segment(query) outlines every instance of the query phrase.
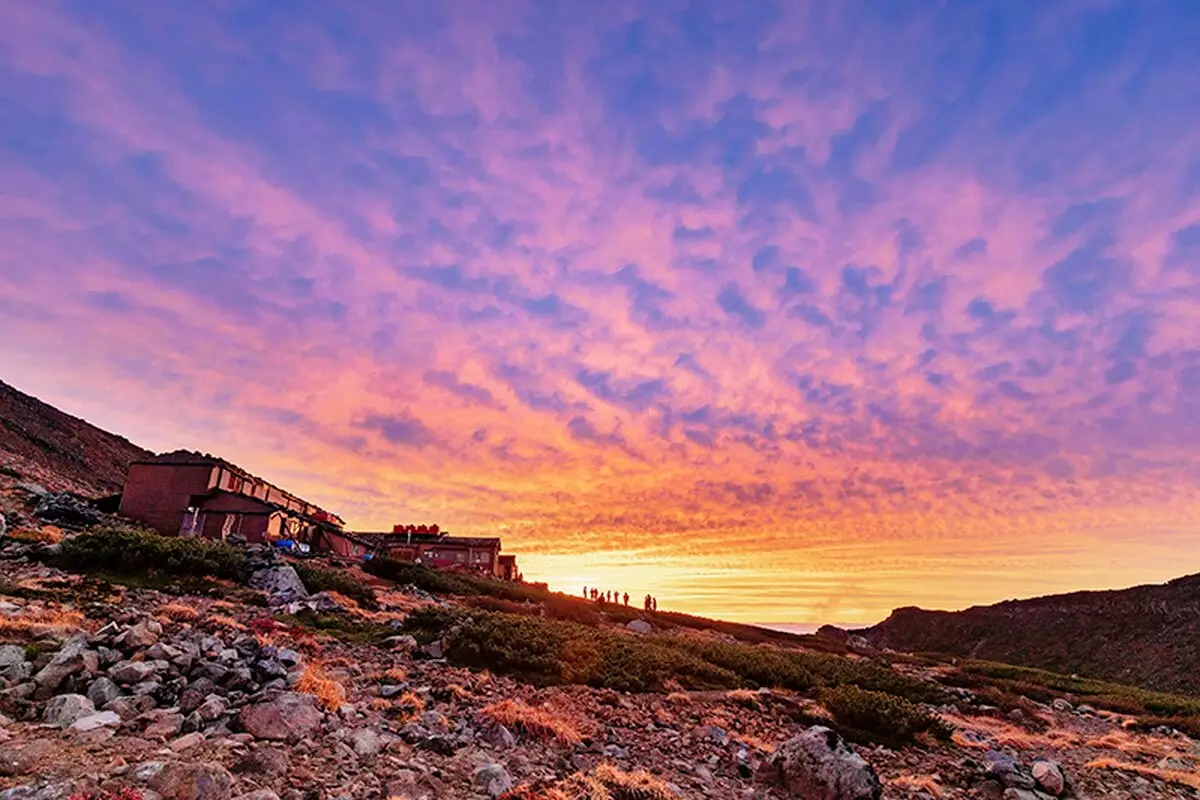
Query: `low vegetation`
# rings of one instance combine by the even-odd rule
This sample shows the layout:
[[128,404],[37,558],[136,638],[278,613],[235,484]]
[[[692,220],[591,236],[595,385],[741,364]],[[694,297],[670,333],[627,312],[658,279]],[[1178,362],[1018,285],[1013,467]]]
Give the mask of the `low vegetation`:
[[957,671],[943,679],[948,684],[969,688],[998,705],[1019,704],[1021,696],[1045,703],[1061,698],[1077,704],[1081,703],[1104,709],[1138,716],[1140,727],[1165,725],[1200,737],[1200,697],[1159,692],[1095,679],[1063,675],[1043,670],[985,661],[967,661],[960,665]]
[[127,526],[109,525],[84,534],[64,540],[57,558],[62,566],[78,571],[106,571],[122,574],[165,574],[236,579],[242,559],[242,550],[226,543],[198,538],[169,537]]
[[567,621],[477,610],[423,609],[411,614],[405,626],[420,640],[429,641],[447,634],[446,657],[461,665],[510,673],[536,684],[574,683],[628,691],[662,691],[675,684],[691,690],[774,687],[803,691],[848,684],[899,695],[915,702],[940,699],[940,687],[907,677],[883,666],[829,655],[753,645],[712,641],[680,636],[633,636]]
[[913,743],[923,734],[942,740],[948,740],[954,731],[931,712],[901,697],[884,692],[863,689],[853,685],[843,685],[822,690],[820,694],[820,702],[832,715],[840,731],[850,740],[864,743],[875,742],[896,746]]
[[363,608],[372,610],[378,607],[376,596],[370,586],[355,578],[353,574],[345,570],[330,568],[299,562],[291,563],[307,590],[311,593],[331,591],[349,598]]

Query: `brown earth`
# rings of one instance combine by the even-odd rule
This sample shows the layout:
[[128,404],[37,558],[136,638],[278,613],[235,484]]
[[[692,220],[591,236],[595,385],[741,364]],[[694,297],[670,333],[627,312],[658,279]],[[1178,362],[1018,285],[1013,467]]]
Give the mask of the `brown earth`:
[[152,456],[150,452],[117,435],[105,431],[83,420],[63,412],[0,381],[0,467],[27,480],[37,482],[54,491],[70,491],[89,496],[101,496],[121,491],[130,462]]
[[874,645],[909,652],[927,652],[991,660],[1130,684],[1162,691],[1200,694],[1200,575],[1191,575],[1159,585],[1144,585],[1121,590],[1080,592],[973,607],[959,612],[933,611],[910,607],[897,609],[883,622],[860,633]]

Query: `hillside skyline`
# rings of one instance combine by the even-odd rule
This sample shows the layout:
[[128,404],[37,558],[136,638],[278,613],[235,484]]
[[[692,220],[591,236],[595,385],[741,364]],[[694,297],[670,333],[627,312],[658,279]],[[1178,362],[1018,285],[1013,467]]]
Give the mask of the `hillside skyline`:
[[209,450],[340,514],[359,530],[423,521],[460,533],[501,535],[529,578],[572,593],[585,585],[660,596],[665,608],[757,623],[877,623],[894,607],[955,608],[1079,589],[1127,587],[1200,571],[1200,92],[1200,17],[1192,4],[845,4],[619,3],[610,8],[500,3],[268,7],[112,7],[79,3],[9,4],[0,9],[0,186],[0,337],[0,379],[146,448]]

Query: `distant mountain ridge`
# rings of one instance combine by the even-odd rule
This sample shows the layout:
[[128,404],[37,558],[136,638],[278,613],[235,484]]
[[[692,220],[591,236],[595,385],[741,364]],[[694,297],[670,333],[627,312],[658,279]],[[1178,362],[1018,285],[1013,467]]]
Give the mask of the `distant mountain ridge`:
[[151,452],[26,394],[0,380],[0,464],[29,480],[38,482],[53,490],[73,491],[83,495],[100,496],[121,491],[131,462],[151,456]]
[[998,661],[1125,683],[1157,690],[1200,694],[1200,575],[1189,575],[1164,583],[1107,591],[1083,591],[974,607],[958,612],[931,611],[913,607],[898,608],[884,621],[859,633],[876,646],[911,652],[925,652]]

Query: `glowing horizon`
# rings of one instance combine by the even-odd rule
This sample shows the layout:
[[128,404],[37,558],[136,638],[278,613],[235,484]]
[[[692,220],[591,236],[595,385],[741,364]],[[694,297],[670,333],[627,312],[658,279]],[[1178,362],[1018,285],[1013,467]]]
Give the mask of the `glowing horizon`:
[[956,608],[1014,597],[1160,581],[1200,569],[1200,54],[1200,17],[1190,5],[1080,2],[1043,9],[978,4],[616,3],[602,9],[517,3],[397,4],[110,8],[84,3],[11,4],[0,10],[0,337],[0,379],[148,448],[209,450],[339,514],[355,529],[389,529],[394,522],[435,522],[454,533],[500,535],[528,577],[574,593],[586,584],[661,597],[662,607],[751,622],[876,622],[898,605]]

